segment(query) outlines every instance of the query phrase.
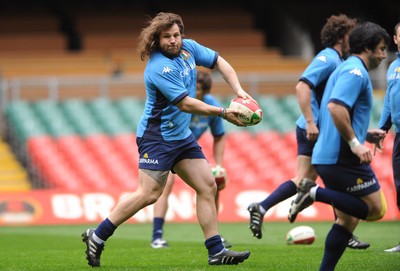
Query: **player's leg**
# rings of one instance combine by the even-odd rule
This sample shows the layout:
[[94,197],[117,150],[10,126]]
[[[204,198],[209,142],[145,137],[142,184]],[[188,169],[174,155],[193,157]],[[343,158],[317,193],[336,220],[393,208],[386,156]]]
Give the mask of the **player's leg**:
[[352,234],[358,223],[359,219],[348,215],[338,210],[334,210],[337,215],[337,218],[333,226],[326,237],[324,251],[324,255],[321,263],[320,270],[334,270],[337,263],[341,257],[345,250],[347,246],[349,241],[353,234]]
[[214,177],[212,174],[210,166],[206,159],[182,159],[174,167],[175,172],[190,186],[196,191],[196,208],[198,220],[203,232],[205,239],[205,244],[208,251],[210,265],[235,264],[242,262],[249,257],[250,252],[236,252],[225,249],[222,243],[218,230],[217,213],[215,203],[215,196],[217,189]]
[[214,178],[212,174],[211,169],[208,163],[205,159],[183,159],[175,165],[174,169],[179,176],[190,186],[196,191],[196,205],[197,215],[205,237],[206,239],[218,234],[217,219],[217,215],[215,203],[215,195],[217,190]]
[[[374,173],[369,165],[346,166],[336,165],[314,165],[317,171],[323,180],[326,188],[321,188],[312,181],[304,179],[300,182],[298,192],[300,200],[292,202],[289,217],[303,210],[305,206],[310,206],[309,202],[317,201],[333,205],[337,209],[351,216],[366,220],[377,220],[383,217],[386,210],[386,202],[376,177]],[[360,180],[364,184],[360,186]]]
[[[350,238],[352,238],[354,230],[359,222],[359,218],[351,216],[345,213],[338,208],[335,211],[337,218],[335,223],[328,235],[325,244],[324,256],[321,265],[320,270],[334,270],[337,263],[348,245]],[[382,218],[386,211],[386,203],[382,192],[379,188],[377,191],[362,196],[361,199],[367,204],[369,212],[366,219],[370,221]],[[369,193],[367,188],[366,190],[360,193]],[[334,202],[332,205],[336,206]]]
[[394,140],[393,150],[392,159],[392,163],[394,182],[396,190],[397,200],[397,205],[399,212],[400,210],[400,133],[397,133]]
[[173,187],[175,175],[170,172],[162,194],[161,195],[154,205],[153,210],[154,210],[152,238],[151,247],[156,248],[164,248],[169,246],[167,242],[163,238],[163,226],[165,222],[165,218],[168,208],[168,199]]
[[[399,212],[400,210],[400,133],[397,133],[395,137],[393,148],[392,161],[393,174],[394,178],[394,182],[396,190],[397,198],[397,205]],[[384,250],[387,252],[400,252],[400,242],[398,245],[392,248]]]
[[293,196],[297,193],[297,186],[301,179],[308,178],[315,181],[317,177],[317,173],[316,172],[311,164],[311,157],[313,148],[315,143],[307,140],[306,130],[296,127],[296,136],[298,152],[297,161],[297,177],[285,181],[273,191],[270,195],[260,202],[254,202],[249,205],[248,210],[250,214],[250,223],[249,227],[255,237],[261,240],[262,236],[262,226],[265,213],[272,207],[281,202]]
[[94,267],[100,266],[100,258],[106,241],[114,232],[118,226],[127,220],[140,210],[146,206],[154,203],[162,193],[169,171],[155,171],[139,169],[139,184],[137,189],[132,193],[122,198],[117,204],[111,212],[108,218],[101,222],[96,229],[88,229],[82,234],[83,240],[87,245],[86,253],[88,264]]
[[[219,207],[219,201],[220,191],[224,188],[221,188],[221,189],[217,187],[217,191],[215,197],[215,203],[217,211],[217,216],[218,216],[220,208]],[[229,248],[233,246],[232,245],[227,239],[224,238],[226,237],[221,236],[221,238],[223,245],[225,248]]]

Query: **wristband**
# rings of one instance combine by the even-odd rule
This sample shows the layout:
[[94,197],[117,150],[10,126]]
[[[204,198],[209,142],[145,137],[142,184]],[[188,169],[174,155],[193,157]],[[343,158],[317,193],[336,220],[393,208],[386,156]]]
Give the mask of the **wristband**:
[[221,106],[220,111],[220,115],[218,116],[222,118],[225,119],[226,115],[226,108],[222,108]]
[[352,148],[353,148],[361,144],[357,138],[355,136],[354,138],[348,141],[348,143],[351,149]]

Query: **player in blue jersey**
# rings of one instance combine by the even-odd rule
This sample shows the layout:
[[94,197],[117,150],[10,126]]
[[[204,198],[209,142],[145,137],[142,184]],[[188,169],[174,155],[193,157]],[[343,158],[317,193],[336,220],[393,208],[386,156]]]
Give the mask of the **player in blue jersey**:
[[[330,16],[327,20],[321,31],[321,43],[325,48],[316,55],[303,73],[296,86],[296,90],[299,104],[303,114],[299,118],[296,123],[296,135],[298,148],[297,163],[297,176],[284,182],[267,197],[262,202],[254,202],[248,206],[248,210],[250,213],[250,229],[255,237],[262,239],[262,225],[265,214],[270,208],[283,201],[291,197],[297,193],[297,186],[302,179],[307,178],[315,181],[317,178],[317,174],[311,163],[312,150],[319,133],[318,122],[319,107],[326,83],[330,75],[343,60],[348,56],[349,52],[348,37],[350,32],[356,24],[356,20],[342,14]],[[354,236],[349,241],[348,247],[352,248],[365,249],[369,247],[369,243],[362,242]]]
[[319,124],[320,132],[313,151],[312,162],[318,174],[322,178],[325,188],[321,188],[312,180],[306,178],[300,181],[298,189],[298,195],[292,203],[289,218],[310,205],[315,201],[323,202],[332,205],[337,217],[333,226],[326,237],[324,253],[320,269],[325,271],[334,270],[347,245],[360,219],[374,221],[381,219],[386,211],[386,202],[378,181],[370,165],[373,157],[372,151],[363,144],[366,139],[378,145],[386,134],[383,130],[377,129],[368,131],[373,102],[373,88],[368,72],[376,68],[386,57],[386,48],[389,41],[389,36],[383,28],[376,24],[370,22],[366,22],[355,27],[351,32],[349,38],[349,43],[352,55],[333,72],[328,80],[320,107]]
[[[213,137],[213,150],[214,162],[219,166],[223,166],[223,159],[225,144],[225,131],[222,119],[216,116],[204,116],[193,114],[191,118],[190,127],[197,141],[210,127],[210,131]],[[172,190],[175,178],[175,174],[170,173],[166,184],[163,193],[154,205],[154,210],[153,227],[151,247],[156,248],[165,248],[169,246],[168,242],[163,237],[163,226],[165,221],[165,217],[168,209],[168,198]],[[212,85],[212,78],[210,73],[202,71],[199,71],[197,75],[197,89],[196,98],[205,102],[205,103],[220,107],[219,103],[210,93]],[[215,203],[218,211],[218,207],[219,191],[225,187],[226,181],[217,186],[217,190],[215,198]],[[231,246],[223,237],[222,239],[224,247],[229,248]]]
[[86,257],[88,264],[94,267],[100,266],[100,259],[106,240],[113,234],[117,227],[130,218],[143,208],[156,202],[162,193],[170,171],[179,175],[196,193],[196,205],[197,217],[205,239],[205,245],[208,251],[208,265],[229,265],[241,263],[250,256],[250,251],[238,252],[225,249],[218,231],[217,213],[214,201],[217,187],[209,164],[189,127],[192,114],[207,116],[218,116],[238,126],[246,126],[239,118],[240,111],[229,108],[223,108],[207,104],[195,98],[196,94],[196,79],[197,71],[196,66],[201,66],[218,71],[237,96],[246,99],[253,98],[243,90],[233,67],[216,52],[199,44],[193,40],[184,38],[184,23],[178,14],[161,12],[149,21],[148,26],[143,29],[138,39],[138,50],[142,60],[148,60],[144,73],[146,96],[145,108],[137,129],[136,135],[139,155],[139,184],[136,190],[119,201],[108,217],[100,223],[96,229],[88,229],[82,234],[83,240],[86,244]]
[[[396,54],[397,58],[391,63],[387,72],[387,87],[384,101],[384,105],[379,123],[380,128],[388,132],[394,124],[396,134],[393,147],[392,160],[393,174],[397,197],[397,206],[400,212],[400,23],[397,23],[394,29],[394,34],[393,38],[398,50]],[[400,252],[400,244],[392,248],[385,250],[387,252]]]

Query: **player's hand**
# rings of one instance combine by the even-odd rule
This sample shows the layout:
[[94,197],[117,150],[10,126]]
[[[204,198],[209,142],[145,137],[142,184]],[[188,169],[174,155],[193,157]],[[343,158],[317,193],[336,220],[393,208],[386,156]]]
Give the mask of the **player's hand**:
[[245,91],[242,89],[237,92],[237,96],[244,99],[249,99],[253,101],[258,104],[258,102],[250,95]]
[[241,113],[236,109],[229,108],[225,108],[225,114],[223,118],[227,120],[229,122],[236,125],[237,126],[248,126],[242,122],[239,118],[239,116]]
[[373,157],[370,149],[367,147],[361,144],[351,148],[351,151],[359,157],[360,161],[360,163],[364,164],[368,164],[372,162],[372,157]]
[[306,127],[306,136],[309,141],[313,141],[312,142],[317,140],[319,134],[319,130],[314,121],[310,122],[307,122]]
[[376,152],[382,153],[383,151],[384,145],[383,147],[383,142],[387,134],[386,131],[379,129],[370,129],[372,130],[368,130],[366,140],[371,143],[373,144],[374,148],[373,147],[375,156]]

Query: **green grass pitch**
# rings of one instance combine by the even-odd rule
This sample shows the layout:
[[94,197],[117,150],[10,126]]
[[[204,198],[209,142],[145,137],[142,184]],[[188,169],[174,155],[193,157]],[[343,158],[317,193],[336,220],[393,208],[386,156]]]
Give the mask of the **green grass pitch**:
[[[157,250],[150,248],[152,224],[123,224],[108,241],[102,256],[102,266],[99,270],[160,270],[164,271],[175,270],[274,270],[293,270],[297,271],[318,270],[323,253],[325,237],[331,226],[332,222],[297,222],[293,224],[282,222],[270,222],[264,221],[263,239],[259,240],[251,236],[247,223],[220,223],[220,232],[233,245],[232,250],[251,250],[251,255],[248,260],[237,266],[209,266],[207,262],[207,252],[204,246],[204,240],[198,224],[186,224],[166,223],[164,238],[170,243],[170,248]],[[0,270],[4,271],[13,270],[38,270],[42,271],[51,270],[64,271],[83,270],[92,270],[85,260],[85,245],[81,240],[81,233],[87,228],[94,225],[75,225],[71,226],[29,226],[0,227]],[[392,247],[400,242],[400,221],[393,222],[361,222],[355,233],[361,240],[370,242],[371,246],[366,250],[356,250],[346,249],[336,269],[337,271],[360,270],[364,271],[375,270],[396,271],[400,270],[400,253],[388,253],[383,250]],[[288,230],[298,225],[309,225],[315,229],[317,236],[315,243],[311,245],[285,245],[285,236]]]

